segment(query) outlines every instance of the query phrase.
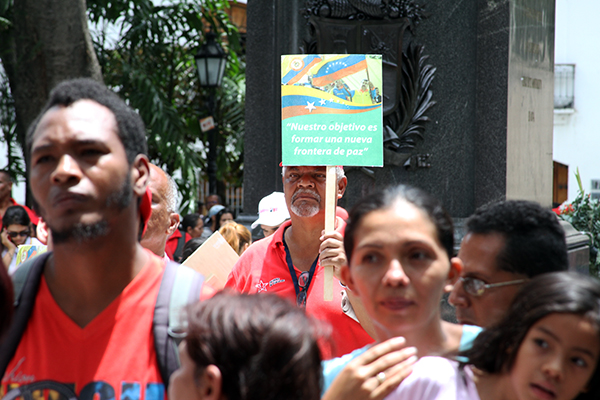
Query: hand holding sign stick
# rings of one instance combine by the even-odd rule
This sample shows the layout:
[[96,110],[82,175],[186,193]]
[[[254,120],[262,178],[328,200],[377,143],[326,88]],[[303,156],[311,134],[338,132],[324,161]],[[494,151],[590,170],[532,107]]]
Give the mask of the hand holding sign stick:
[[[336,166],[327,166],[326,181],[325,212],[325,233],[332,232],[335,228],[336,211],[337,189],[337,181]],[[333,299],[333,266],[326,266],[324,269],[324,301],[330,301]]]

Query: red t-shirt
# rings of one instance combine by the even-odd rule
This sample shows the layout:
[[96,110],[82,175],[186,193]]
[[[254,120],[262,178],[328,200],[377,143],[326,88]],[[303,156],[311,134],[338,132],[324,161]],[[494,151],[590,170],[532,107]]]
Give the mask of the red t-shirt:
[[[172,261],[174,258],[174,254],[177,248],[179,241],[182,236],[181,230],[176,229],[174,233],[167,239],[165,247],[165,252],[169,257]],[[185,233],[185,243],[191,239],[191,236],[187,233]]]
[[[242,255],[231,271],[225,286],[230,287],[245,293],[272,292],[296,302],[296,293],[286,260],[286,254],[282,239],[284,230],[291,225],[291,221],[285,221],[274,234],[251,245]],[[338,280],[334,277],[333,300],[328,302],[323,300],[324,286],[324,270],[318,263],[307,294],[306,313],[320,320],[326,321],[332,326],[331,343],[319,342],[323,358],[327,359],[340,356],[362,347],[374,341],[364,330],[359,323],[344,313],[342,309],[342,294],[343,288]],[[342,222],[337,230],[342,232],[346,225]],[[301,272],[294,267],[298,277]]]
[[[0,398],[13,387],[41,380],[50,380],[69,385],[82,400],[122,399],[139,400],[162,400],[166,398],[165,388],[162,382],[155,352],[152,325],[155,304],[164,269],[164,261],[147,251],[151,259],[116,299],[84,328],[79,327],[60,309],[50,292],[43,276],[32,314],[16,353],[8,366],[0,385]],[[211,289],[207,287],[200,298],[206,298]]]
[[172,261],[174,258],[173,256],[177,248],[177,247],[179,240],[182,236],[181,231],[180,233],[179,229],[175,229],[174,233],[167,239],[165,247],[165,252]]

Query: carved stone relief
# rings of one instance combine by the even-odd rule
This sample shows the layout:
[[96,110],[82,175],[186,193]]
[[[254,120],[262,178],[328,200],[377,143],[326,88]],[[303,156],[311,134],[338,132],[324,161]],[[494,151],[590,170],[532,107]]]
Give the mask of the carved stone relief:
[[[311,38],[303,43],[302,52],[312,54],[383,54],[383,66],[384,161],[386,165],[403,166],[408,169],[427,168],[431,166],[428,161],[429,155],[413,155],[409,152],[414,149],[418,140],[423,140],[426,123],[430,120],[425,113],[435,104],[431,87],[436,68],[426,63],[428,56],[424,54],[424,47],[413,40],[403,47],[404,32],[408,29],[414,38],[416,25],[427,16],[423,8],[411,0],[307,0],[304,13],[310,26]],[[372,171],[364,170],[367,175],[372,176]]]

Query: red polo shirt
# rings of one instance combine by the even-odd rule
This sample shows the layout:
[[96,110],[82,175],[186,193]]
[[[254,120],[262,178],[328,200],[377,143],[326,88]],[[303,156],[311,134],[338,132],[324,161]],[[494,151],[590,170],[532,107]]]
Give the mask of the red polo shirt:
[[[231,271],[225,286],[247,293],[272,292],[289,299],[295,303],[296,295],[293,281],[286,260],[286,254],[282,239],[284,230],[291,225],[291,221],[285,221],[274,234],[251,245],[242,255]],[[320,345],[323,359],[341,356],[375,341],[364,331],[361,325],[342,311],[342,293],[344,289],[338,279],[334,278],[333,300],[328,302],[323,300],[324,286],[324,270],[318,263],[311,283],[307,293],[306,312],[317,319],[328,322],[332,328],[331,341],[327,343],[321,340]],[[339,225],[337,231],[343,232],[346,224],[342,221]],[[301,271],[294,267],[296,275],[300,275]]]

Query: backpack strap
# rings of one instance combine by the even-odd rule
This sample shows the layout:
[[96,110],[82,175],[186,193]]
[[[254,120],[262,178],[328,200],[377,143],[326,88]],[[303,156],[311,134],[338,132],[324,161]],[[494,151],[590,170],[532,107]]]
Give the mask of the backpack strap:
[[0,347],[0,377],[4,376],[7,367],[10,361],[14,356],[22,336],[25,331],[35,303],[39,287],[44,266],[51,252],[46,252],[30,259],[20,265],[20,266],[12,277],[15,297],[14,305],[15,309],[11,326]]
[[174,262],[170,262],[166,264],[155,306],[153,321],[153,330],[156,354],[162,379],[167,388],[170,376],[180,365],[178,351],[178,345],[184,337],[187,326],[183,312],[186,305],[199,301],[204,280],[203,276],[187,266],[180,265]]

